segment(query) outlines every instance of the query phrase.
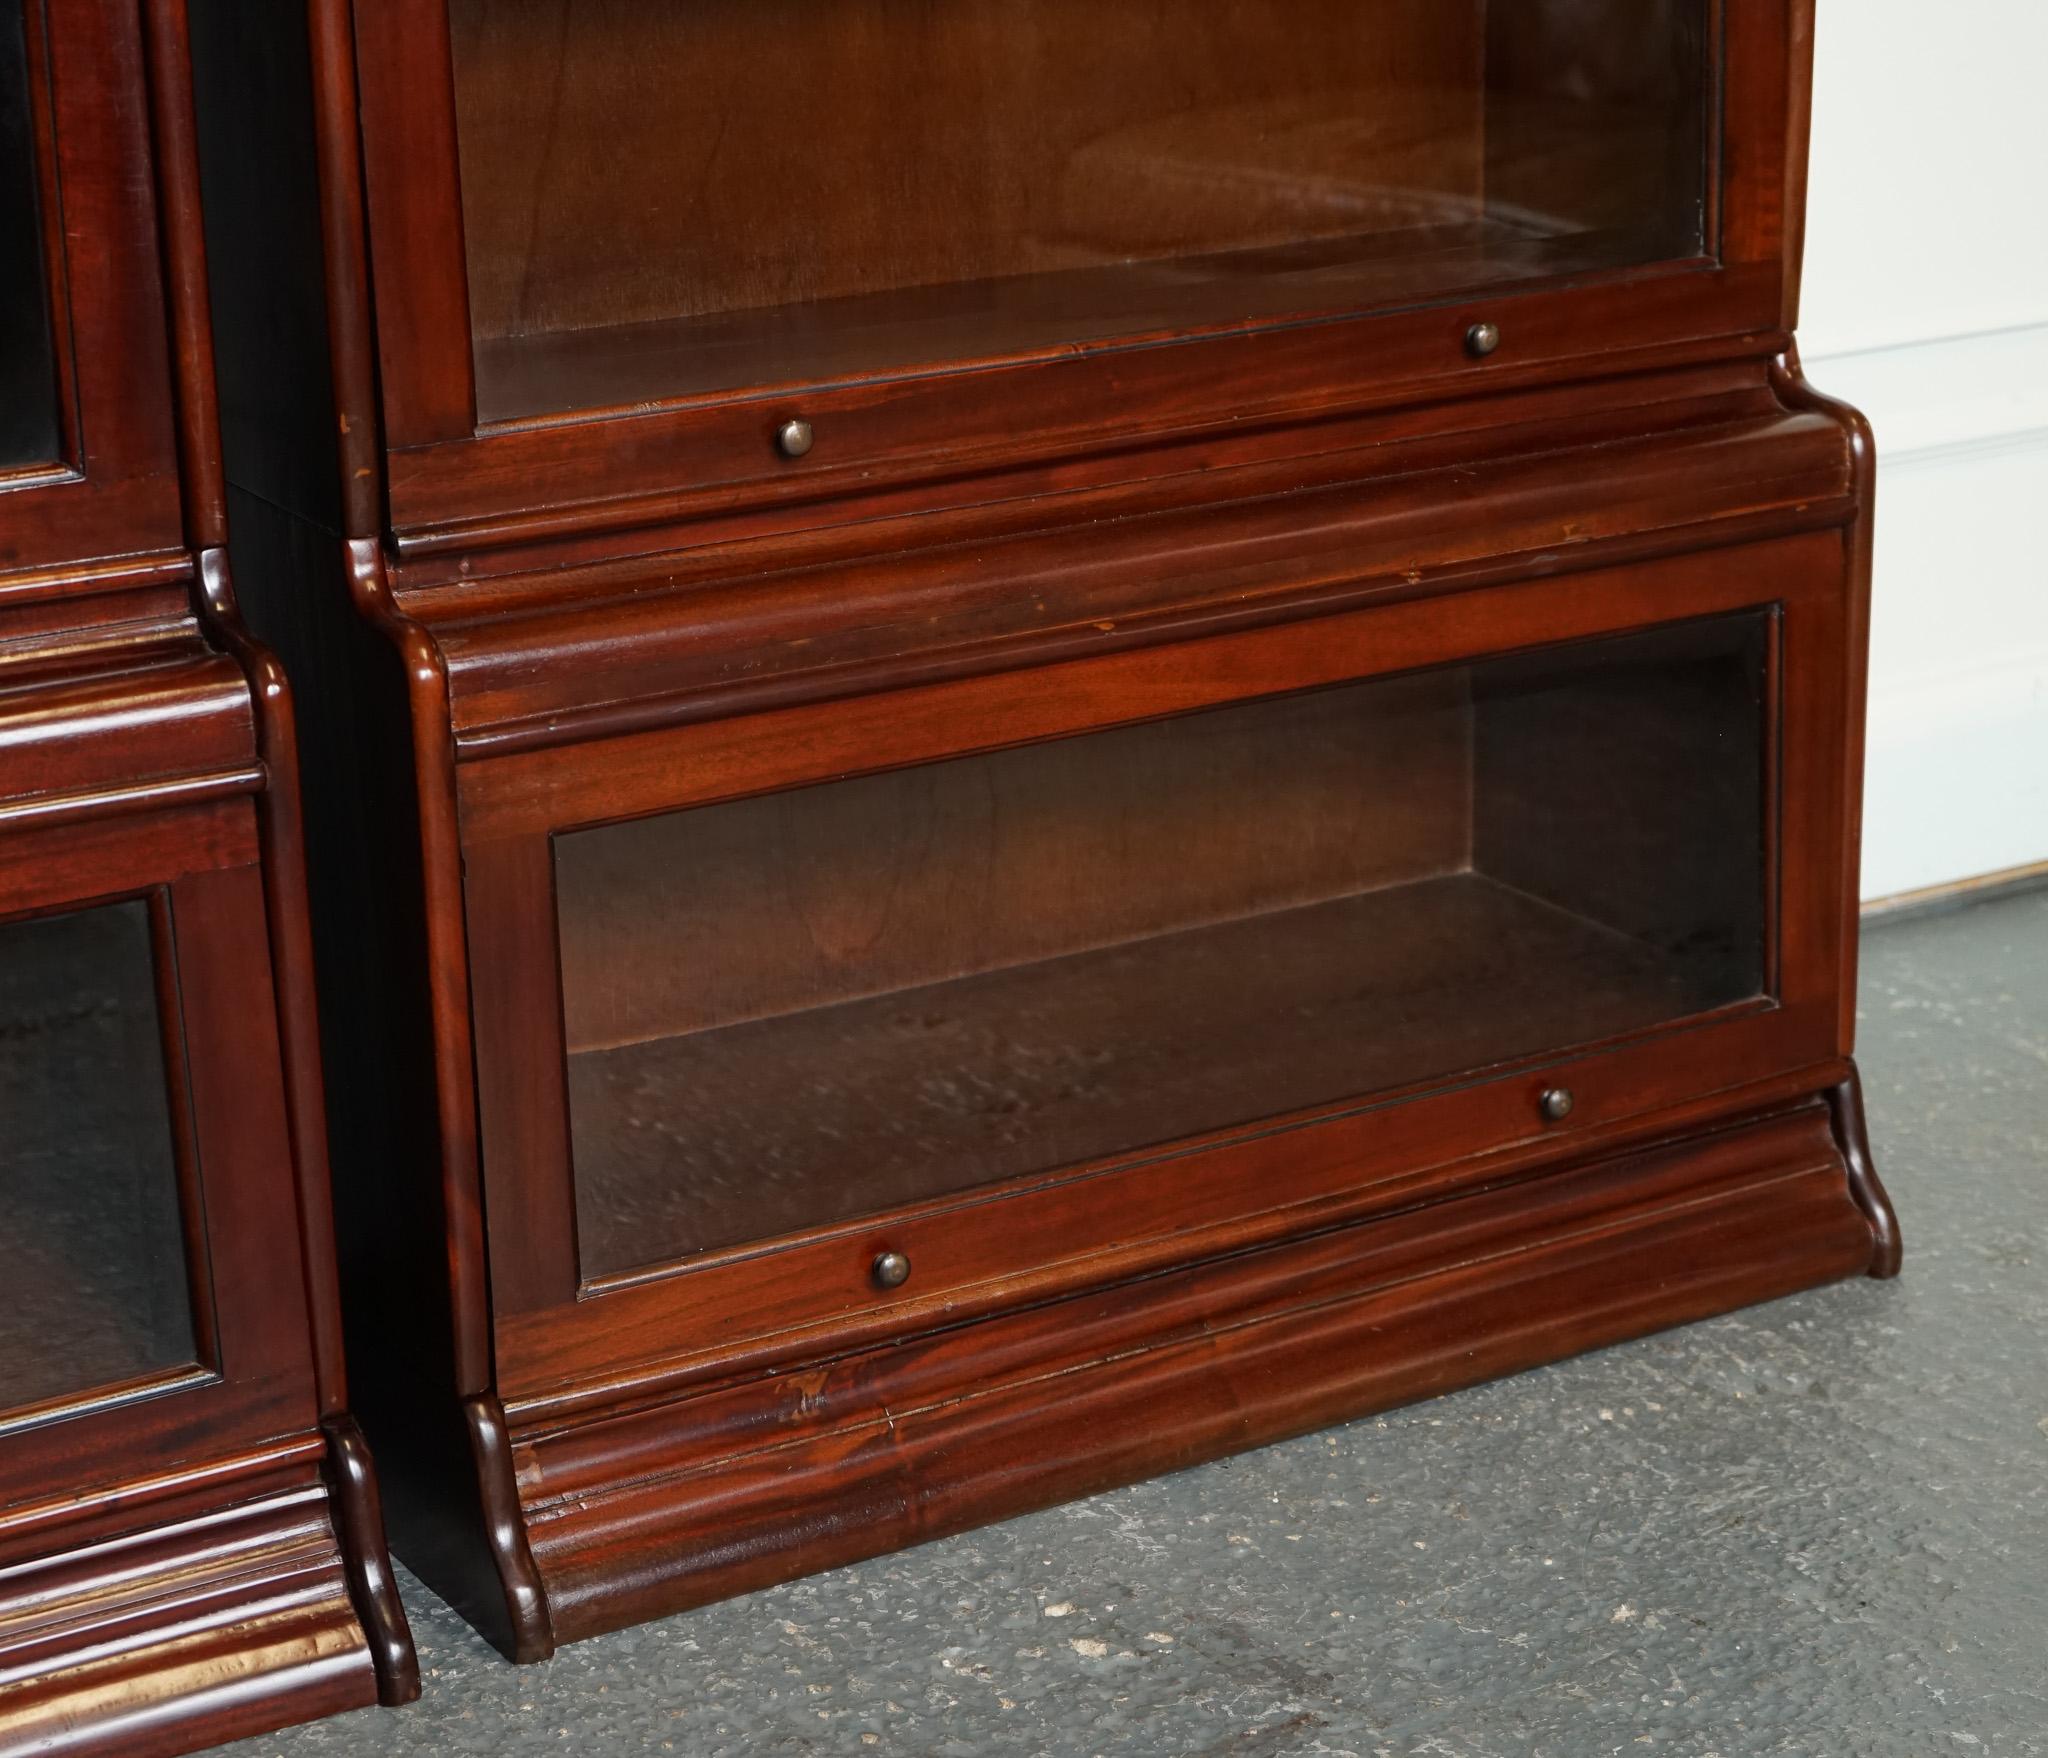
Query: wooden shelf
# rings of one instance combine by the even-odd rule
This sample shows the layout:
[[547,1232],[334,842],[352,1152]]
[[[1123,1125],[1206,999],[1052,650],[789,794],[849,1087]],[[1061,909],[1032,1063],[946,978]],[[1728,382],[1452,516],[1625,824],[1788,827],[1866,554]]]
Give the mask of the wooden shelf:
[[475,350],[477,414],[485,425],[644,405],[727,391],[814,384],[975,360],[1070,351],[1077,342],[1146,339],[1380,310],[1612,268],[1644,259],[1653,241],[1614,231],[1551,230],[1530,217],[1440,224],[1303,244],[1009,277],[658,321],[477,339]]
[[1726,1002],[1723,958],[1674,955],[1470,871],[813,1010],[569,1056],[579,1235],[585,1278],[615,1274],[714,1248],[763,1239],[1249,1121],[1663,1024]]

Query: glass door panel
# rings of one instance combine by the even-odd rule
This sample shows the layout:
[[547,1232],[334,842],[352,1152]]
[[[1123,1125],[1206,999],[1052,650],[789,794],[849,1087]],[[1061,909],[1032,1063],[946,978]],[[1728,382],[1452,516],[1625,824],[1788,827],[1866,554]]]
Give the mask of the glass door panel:
[[171,1074],[158,1002],[149,908],[134,901],[0,924],[0,1414],[151,1377],[198,1362],[188,1250],[172,1121]]
[[1707,238],[1712,0],[937,0],[450,0],[478,411],[489,421],[758,385],[802,383],[1126,337],[1231,327],[1415,303],[1544,278],[1703,254]]
[[1285,697],[559,835],[555,859],[580,1262],[586,1281],[1286,1113],[1651,1030],[1765,993],[1765,617],[1743,616]]
[[0,0],[0,472],[57,460],[61,445],[43,237],[42,199],[27,36],[31,22],[25,0]]

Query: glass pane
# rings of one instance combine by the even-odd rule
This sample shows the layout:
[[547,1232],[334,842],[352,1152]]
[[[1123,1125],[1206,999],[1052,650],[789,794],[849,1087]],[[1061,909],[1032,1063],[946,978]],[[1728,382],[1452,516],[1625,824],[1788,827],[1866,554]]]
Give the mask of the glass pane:
[[1746,616],[1389,680],[1377,680],[567,834],[555,843],[570,1107],[582,1267],[589,1278],[1647,1028],[1760,994],[1763,986],[1763,619]]
[[1705,246],[1708,0],[887,0],[451,0],[470,299],[481,414],[496,419],[751,385],[803,383],[910,365],[1415,302],[1541,277],[1699,254]]
[[194,1362],[196,1346],[147,907],[132,901],[56,916],[0,923],[0,1285],[0,1411],[81,1394]]
[[0,0],[0,470],[55,460],[59,453],[58,415],[42,242],[41,204],[27,54],[25,0]]

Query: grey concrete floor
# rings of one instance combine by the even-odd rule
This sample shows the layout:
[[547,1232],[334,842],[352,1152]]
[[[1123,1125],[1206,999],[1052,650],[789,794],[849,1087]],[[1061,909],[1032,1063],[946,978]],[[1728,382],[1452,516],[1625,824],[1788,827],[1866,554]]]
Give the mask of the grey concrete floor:
[[542,1668],[512,1669],[408,1580],[426,1680],[425,1701],[401,1712],[369,1711],[233,1749],[244,1757],[491,1753],[1242,1755],[1475,1758],[1662,1752],[1710,1757],[2048,1754],[2048,891],[1873,929],[1865,938],[1863,1058],[1874,1139],[1907,1239],[1903,1280],[1836,1287],[570,1649]]

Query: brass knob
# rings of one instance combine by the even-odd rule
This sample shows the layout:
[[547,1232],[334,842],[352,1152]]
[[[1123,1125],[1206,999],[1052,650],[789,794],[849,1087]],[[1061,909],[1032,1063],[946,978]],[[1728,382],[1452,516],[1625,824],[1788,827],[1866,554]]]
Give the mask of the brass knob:
[[906,1255],[896,1251],[886,1251],[876,1257],[871,1268],[872,1279],[878,1288],[892,1290],[905,1285],[911,1273],[911,1264]]
[[814,431],[810,422],[801,418],[791,418],[777,430],[776,441],[779,450],[786,458],[802,458],[812,450],[815,440]]
[[1563,1121],[1570,1116],[1575,1108],[1575,1097],[1570,1089],[1563,1087],[1547,1088],[1540,1096],[1539,1107],[1542,1116],[1546,1121],[1554,1123]]
[[1499,327],[1490,321],[1482,321],[1472,325],[1466,332],[1465,345],[1469,354],[1476,359],[1482,359],[1492,355],[1499,347],[1502,339]]

